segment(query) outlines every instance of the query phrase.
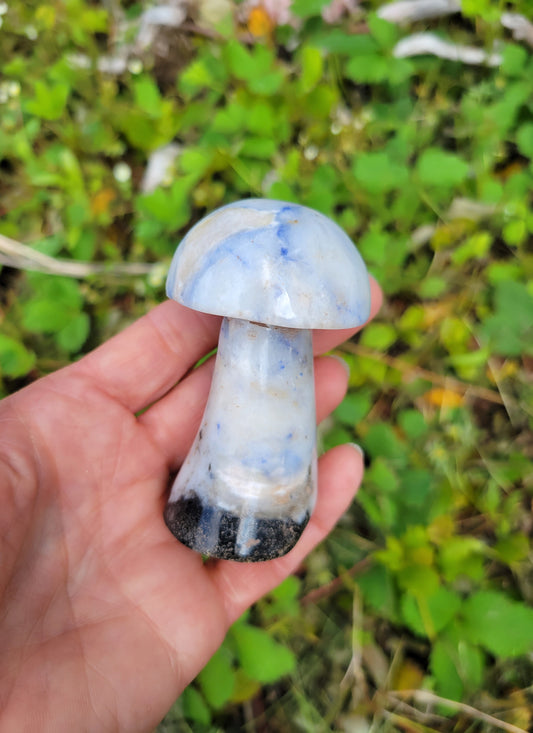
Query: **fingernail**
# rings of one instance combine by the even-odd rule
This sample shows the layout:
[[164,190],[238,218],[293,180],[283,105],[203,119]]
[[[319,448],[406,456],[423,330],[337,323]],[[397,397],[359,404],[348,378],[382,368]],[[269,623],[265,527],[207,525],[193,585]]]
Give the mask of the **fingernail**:
[[350,442],[349,445],[350,445],[357,450],[363,459],[364,461],[365,455],[363,448],[358,444],[354,442]]
[[334,359],[338,361],[344,368],[348,377],[350,376],[350,366],[346,360],[337,354],[330,354],[329,356]]

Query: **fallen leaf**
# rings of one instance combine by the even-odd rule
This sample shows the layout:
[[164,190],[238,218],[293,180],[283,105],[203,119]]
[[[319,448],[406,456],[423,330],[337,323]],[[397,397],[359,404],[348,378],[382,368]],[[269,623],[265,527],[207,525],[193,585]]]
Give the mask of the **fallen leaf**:
[[116,194],[114,190],[110,188],[104,188],[97,192],[91,200],[91,211],[96,216],[106,213],[109,211],[110,204],[114,201]]
[[256,37],[262,37],[269,36],[272,32],[274,28],[274,23],[270,16],[262,5],[260,5],[252,8],[248,17],[247,26],[251,34]]
[[393,685],[395,690],[410,690],[420,688],[424,678],[424,671],[419,666],[409,659],[405,659],[394,676]]
[[464,402],[464,395],[450,389],[440,388],[437,387],[430,390],[423,395],[424,401],[431,405],[444,409],[448,409],[461,406]]

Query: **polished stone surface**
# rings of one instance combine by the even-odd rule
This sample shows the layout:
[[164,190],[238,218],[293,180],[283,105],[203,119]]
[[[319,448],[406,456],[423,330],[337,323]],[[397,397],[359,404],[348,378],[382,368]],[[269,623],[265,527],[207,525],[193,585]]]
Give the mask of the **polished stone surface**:
[[366,267],[350,239],[334,222],[314,210],[294,204],[262,199],[249,199],[223,207],[196,224],[178,247],[167,278],[167,295],[191,309],[223,316],[213,381],[202,423],[191,449],[173,485],[164,517],[171,532],[185,545],[208,556],[243,561],[267,560],[283,555],[293,547],[310,518],[316,500],[316,426],[311,329],[338,329],[361,325],[369,318],[370,290]]
[[312,511],[316,499],[315,406],[311,335],[309,331],[264,326],[237,319],[223,319],[215,370],[211,390],[199,432],[172,488],[165,516],[167,523],[178,539],[204,554],[235,559],[269,559],[285,553],[298,538]]
[[364,323],[369,316],[370,299],[368,275],[362,259],[346,233],[333,221],[319,212],[299,205],[264,199],[247,199],[218,209],[197,223],[186,236],[177,249],[171,265],[167,281],[167,296],[193,309],[203,312],[292,328],[328,329],[347,328]]

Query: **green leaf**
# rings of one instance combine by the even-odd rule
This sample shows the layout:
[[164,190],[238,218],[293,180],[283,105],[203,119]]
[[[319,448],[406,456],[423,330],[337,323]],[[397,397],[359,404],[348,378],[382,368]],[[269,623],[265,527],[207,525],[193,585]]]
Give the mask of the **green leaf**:
[[375,564],[357,580],[363,594],[365,602],[381,614],[388,618],[395,617],[397,604],[393,580],[389,571],[381,565]]
[[488,107],[485,113],[487,117],[497,130],[499,135],[504,136],[511,128],[514,125],[520,109],[531,97],[531,90],[529,82],[519,81],[507,85],[501,99]]
[[356,82],[363,84],[378,83],[387,79],[389,74],[390,64],[389,59],[383,56],[376,54],[370,54],[366,55],[362,55],[351,58],[345,69],[346,76]]
[[398,423],[410,440],[415,440],[425,435],[428,431],[429,427],[422,413],[414,409],[406,409],[398,413]]
[[361,344],[367,347],[381,351],[386,351],[397,340],[397,333],[395,328],[391,324],[378,322],[368,325],[363,331],[361,338]]
[[533,652],[533,609],[520,602],[509,599],[505,594],[495,591],[479,591],[468,598],[465,602],[463,608],[463,616],[465,624],[465,630],[470,641],[481,645],[494,655],[502,657],[513,657]]
[[257,76],[250,80],[249,85],[250,91],[256,94],[268,96],[272,95],[279,91],[283,84],[285,78],[282,72],[278,70],[258,74]]
[[26,103],[26,108],[28,112],[35,115],[40,118],[48,120],[57,120],[63,115],[70,92],[70,86],[64,82],[60,82],[53,84],[48,84],[39,80],[35,82],[34,91],[34,98]]
[[347,430],[344,427],[336,426],[329,430],[323,438],[322,445],[323,451],[326,451],[334,447],[348,443],[352,441],[354,437],[352,433]]
[[425,469],[412,468],[403,472],[401,476],[400,491],[402,502],[410,506],[416,507],[421,506],[426,502],[431,493],[433,482],[433,474]]
[[452,255],[452,261],[454,264],[461,265],[472,259],[478,260],[486,256],[489,251],[494,237],[488,231],[480,231],[467,238],[465,242],[456,248]]
[[508,280],[497,281],[495,288],[495,309],[494,314],[488,317],[481,326],[481,333],[484,340],[489,342],[498,353],[508,356],[519,356],[524,353],[533,354],[533,297],[523,283]]
[[162,102],[161,95],[157,86],[153,79],[147,75],[143,75],[134,80],[133,87],[135,102],[138,108],[147,113],[150,117],[157,118],[161,116],[162,106]]
[[367,22],[372,36],[378,43],[381,48],[389,51],[393,49],[399,37],[399,33],[397,27],[392,23],[381,18],[374,13],[368,13]]
[[241,131],[246,127],[247,111],[245,107],[240,103],[232,102],[216,112],[213,120],[212,127],[214,131],[229,135]]
[[211,713],[208,706],[199,692],[193,686],[188,686],[183,692],[180,699],[182,704],[183,712],[186,718],[202,725],[210,725],[211,721]]
[[372,54],[377,51],[378,46],[375,40],[368,35],[364,34],[349,34],[344,32],[339,28],[332,28],[316,34],[312,36],[311,40],[313,44],[331,53],[345,54],[351,56]]
[[516,134],[516,141],[521,153],[533,160],[533,122],[526,122],[518,130]]
[[0,334],[0,372],[6,376],[14,378],[22,376],[28,373],[35,363],[35,354],[27,349],[22,343],[4,334]]
[[276,142],[274,140],[262,137],[250,137],[245,139],[241,147],[240,152],[242,156],[261,159],[270,159],[275,155],[277,148]]
[[528,556],[530,548],[530,542],[526,535],[517,532],[506,537],[502,537],[494,546],[494,550],[502,561],[509,565],[522,562],[526,560]]
[[170,189],[157,188],[153,192],[137,196],[136,205],[138,211],[155,220],[164,226],[167,231],[173,231],[186,224],[190,217],[188,196],[190,188],[194,181],[194,173],[175,180]]
[[280,126],[279,112],[275,110],[270,102],[259,98],[255,103],[246,107],[244,121],[249,131],[258,136],[277,137]]
[[85,7],[78,19],[80,26],[85,30],[95,33],[96,32],[105,33],[108,29],[108,18],[109,14],[107,10],[103,8],[97,8]]
[[474,579],[480,579],[483,575],[484,562],[486,550],[484,543],[480,539],[470,536],[457,536],[449,538],[440,551],[440,564],[443,574],[450,582],[462,576]]
[[72,318],[69,323],[58,332],[56,338],[59,345],[70,353],[78,351],[86,340],[90,329],[90,320],[87,314],[82,312]]
[[399,571],[397,576],[399,585],[407,592],[419,596],[434,593],[439,586],[439,577],[436,571],[431,567],[421,564],[413,564],[404,568]]
[[440,641],[436,641],[433,646],[430,657],[430,668],[436,683],[436,690],[440,696],[447,699],[459,701],[462,699],[464,688],[455,663],[451,655],[447,643]]
[[372,403],[369,392],[361,390],[356,392],[349,392],[341,403],[336,409],[333,414],[336,420],[352,427],[361,422],[371,409]]
[[253,57],[251,53],[244,44],[232,39],[226,45],[224,51],[225,55],[230,71],[239,79],[247,79],[253,77],[254,72],[253,61]]
[[198,93],[204,93],[206,89],[215,90],[219,92],[223,92],[227,81],[227,69],[225,64],[221,63],[220,54],[213,54],[211,46],[207,55],[203,53],[193,60],[190,65],[179,74],[177,78],[177,83],[179,90],[189,97]]
[[303,46],[301,53],[301,60],[302,70],[300,78],[301,87],[304,94],[312,90],[320,81],[323,75],[323,62],[322,53],[317,49],[310,46]]
[[37,333],[52,333],[57,332],[66,327],[72,318],[72,313],[67,310],[61,302],[46,299],[33,299],[23,305],[23,326],[30,331]]
[[358,155],[355,159],[353,167],[353,172],[356,179],[365,189],[371,193],[382,193],[392,190],[401,189],[407,182],[409,178],[409,172],[406,166],[396,163],[386,152],[369,152]]
[[291,12],[295,15],[302,18],[306,18],[319,15],[324,7],[329,4],[330,0],[294,0],[291,4]]
[[37,294],[22,305],[24,327],[35,333],[55,333],[66,327],[78,314],[82,304],[82,300],[78,284],[74,281],[68,278],[33,273],[27,277]]
[[180,171],[188,175],[193,175],[200,178],[205,174],[212,162],[212,154],[210,150],[200,147],[188,146],[179,157],[178,163]]
[[241,622],[232,626],[231,635],[237,648],[239,661],[245,673],[252,679],[262,683],[271,683],[292,671],[296,664],[296,659],[291,650],[274,640],[265,630]]
[[406,446],[399,440],[391,426],[383,422],[372,424],[365,437],[364,446],[367,452],[372,456],[376,457],[381,456],[392,459],[405,458],[406,452]]
[[484,21],[488,23],[494,23],[498,21],[501,13],[498,3],[493,3],[492,0],[462,0],[461,7],[464,16],[474,18],[478,16]]
[[298,596],[300,592],[301,581],[294,576],[288,576],[281,584],[270,593],[270,603],[261,610],[265,619],[270,619],[281,616],[298,616],[300,608],[298,601]]
[[427,148],[420,156],[416,164],[416,169],[421,182],[423,185],[447,188],[451,188],[464,182],[468,175],[469,171],[469,166],[460,156],[437,148]]
[[235,684],[235,676],[230,656],[226,648],[222,645],[199,674],[198,677],[198,682],[207,701],[212,708],[218,709],[224,706],[230,699],[233,693]]
[[224,52],[229,68],[236,78],[247,83],[253,93],[263,95],[270,95],[275,93],[283,83],[284,76],[280,69],[274,66],[274,56],[271,50],[264,46],[259,44],[254,47],[252,51],[248,50],[244,45],[235,40],[231,40],[226,44]]
[[389,493],[394,492],[398,487],[399,482],[396,474],[383,458],[379,457],[372,461],[370,468],[366,471],[366,480],[371,483],[373,483],[382,491]]
[[508,76],[520,76],[524,70],[529,57],[525,48],[516,44],[507,44],[503,51],[503,61],[501,67],[501,72]]
[[442,631],[456,616],[461,606],[461,600],[457,593],[444,587],[440,587],[433,593],[416,598],[410,595],[404,594],[401,601],[402,614],[405,621],[412,630],[419,635],[432,637]]

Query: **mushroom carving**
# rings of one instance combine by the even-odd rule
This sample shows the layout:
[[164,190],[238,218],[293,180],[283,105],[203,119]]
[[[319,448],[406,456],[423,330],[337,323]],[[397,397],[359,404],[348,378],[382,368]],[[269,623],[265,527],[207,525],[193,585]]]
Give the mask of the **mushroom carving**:
[[201,425],[188,455],[173,484],[164,515],[167,526],[181,543],[210,557],[246,561],[268,560],[286,554],[295,544],[310,518],[316,498],[316,434],[312,339],[311,329],[342,329],[364,324],[370,313],[370,291],[367,270],[355,246],[339,226],[319,212],[300,205],[265,199],[248,199],[222,207],[197,223],[188,233],[174,254],[167,281],[167,296],[192,309],[223,316],[212,384]]

